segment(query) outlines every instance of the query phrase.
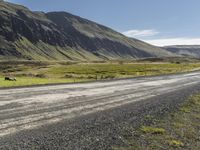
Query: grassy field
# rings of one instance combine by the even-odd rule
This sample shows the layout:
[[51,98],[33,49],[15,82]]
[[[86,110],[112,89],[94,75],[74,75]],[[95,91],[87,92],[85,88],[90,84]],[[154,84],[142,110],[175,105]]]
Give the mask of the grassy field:
[[[141,63],[121,63],[123,62],[115,63],[84,63],[80,64],[76,63],[58,62],[11,62],[13,63],[7,62],[0,62],[0,87],[9,87],[16,86],[35,85],[41,84],[60,83],[64,83],[79,82],[90,81],[111,79],[120,78],[155,75],[166,74],[181,72],[186,72],[200,69],[200,63]],[[16,82],[4,81],[4,76],[9,76],[18,78]]]
[[200,94],[192,97],[181,106],[180,109],[173,113],[160,120],[156,120],[150,116],[149,116],[145,119],[152,120],[152,124],[146,126],[144,125],[134,131],[135,136],[128,139],[127,138],[127,143],[128,147],[124,148],[112,148],[115,150],[171,150],[175,149],[180,150],[178,149],[185,150],[199,150],[200,148]]

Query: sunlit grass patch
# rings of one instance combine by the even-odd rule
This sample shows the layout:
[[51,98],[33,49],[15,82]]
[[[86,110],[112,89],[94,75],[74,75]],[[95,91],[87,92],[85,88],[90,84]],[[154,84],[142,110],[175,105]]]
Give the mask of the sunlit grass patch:
[[17,81],[5,81],[3,77],[0,77],[0,87],[12,87],[21,86],[38,85],[48,84],[59,83],[65,83],[82,82],[87,80],[75,79],[77,80],[71,79],[67,79],[51,78],[43,78],[27,77],[19,77],[18,76]]
[[183,113],[187,113],[191,112],[190,108],[186,107],[182,107],[181,109],[180,107],[180,111],[185,112]]
[[0,63],[0,76],[3,77],[8,76],[12,76],[17,77],[18,81],[14,83],[6,82],[2,80],[0,82],[0,87],[16,86],[29,85],[43,84],[54,83],[59,83],[83,81],[106,80],[110,79],[125,78],[144,76],[157,75],[191,71],[196,69],[200,69],[200,63],[182,63],[180,64],[172,63],[116,63],[109,62],[105,63],[84,63],[50,62],[26,62],[21,62],[23,63],[18,62],[12,63],[13,62]]
[[169,140],[169,145],[176,148],[183,147],[184,145],[181,141],[177,140],[171,140],[170,142]]

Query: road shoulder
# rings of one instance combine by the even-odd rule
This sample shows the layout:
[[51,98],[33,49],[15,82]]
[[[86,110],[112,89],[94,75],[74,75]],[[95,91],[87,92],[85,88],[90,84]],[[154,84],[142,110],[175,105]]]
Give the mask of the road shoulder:
[[157,119],[153,116],[149,115],[145,117],[145,121],[144,124],[134,130],[134,135],[129,137],[127,137],[126,141],[127,145],[124,147],[115,147],[112,149],[117,150],[132,150],[132,149],[136,150],[157,149],[157,150],[162,149],[186,149],[199,150],[200,148],[200,94],[197,94],[190,97],[175,111],[171,113],[170,113],[164,117],[159,119]]
[[57,149],[58,147],[61,149],[75,150],[76,149],[103,149],[107,150],[117,146],[118,147],[127,147],[127,139],[136,135],[135,130],[148,122],[146,119],[147,116],[151,116],[156,119],[162,118],[175,111],[192,95],[200,92],[200,85],[192,85],[194,86],[189,86],[180,90],[164,94],[160,96],[155,97],[116,108],[92,114],[69,120],[64,121],[56,124],[43,126],[37,129],[20,132],[0,139],[0,149]]

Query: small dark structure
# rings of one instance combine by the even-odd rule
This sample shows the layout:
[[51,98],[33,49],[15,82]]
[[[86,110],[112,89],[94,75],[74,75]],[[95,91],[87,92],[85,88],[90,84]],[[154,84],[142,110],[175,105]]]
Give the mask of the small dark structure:
[[12,77],[5,77],[5,81],[17,81],[17,79]]

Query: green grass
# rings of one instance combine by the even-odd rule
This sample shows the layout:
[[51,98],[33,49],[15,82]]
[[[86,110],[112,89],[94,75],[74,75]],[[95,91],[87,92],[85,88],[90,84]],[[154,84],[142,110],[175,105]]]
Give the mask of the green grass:
[[[189,150],[187,149],[195,150],[199,150],[200,148],[200,94],[190,97],[180,108],[180,109],[173,113],[168,115],[161,119],[156,121],[152,121],[152,123],[148,124],[148,126],[143,125],[139,128],[132,131],[130,131],[134,133],[134,136],[128,137],[126,137],[127,141],[126,140],[127,145],[128,146],[124,148],[122,147],[118,148],[118,147],[113,148],[113,149],[118,150],[160,150],[165,149],[169,150],[178,149]],[[152,120],[153,120],[153,117],[148,116],[147,119]]]
[[169,145],[175,148],[179,148],[184,146],[184,145],[181,141],[175,140],[171,140],[170,142],[169,140]]
[[17,81],[4,81],[4,78],[2,77],[0,77],[0,87],[11,87],[22,86],[39,85],[47,84],[60,83],[65,83],[82,82],[87,80],[75,79],[76,80],[72,79],[67,79],[51,78],[43,78],[23,77],[19,77],[18,76]]
[[[64,83],[86,81],[101,80],[118,78],[122,78],[144,76],[166,74],[181,72],[186,72],[191,71],[196,69],[200,69],[200,63],[183,63],[179,64],[175,63],[120,63],[82,63],[82,64],[70,62],[33,62],[29,61],[19,62],[15,62],[0,62],[0,87],[8,87],[17,86],[32,85],[54,83]],[[17,78],[17,82],[12,82],[4,81],[3,76],[12,76]]]
[[118,77],[127,77],[136,76],[153,75],[170,73],[181,72],[185,71],[189,71],[195,68],[200,67],[200,64],[125,64],[121,65],[117,64],[110,64],[106,63],[108,64],[80,64],[65,66],[61,66],[53,67],[47,71],[49,71],[49,73],[64,74],[76,74],[89,75],[87,74],[94,75],[94,74],[101,75],[108,75],[106,74],[112,75]]

